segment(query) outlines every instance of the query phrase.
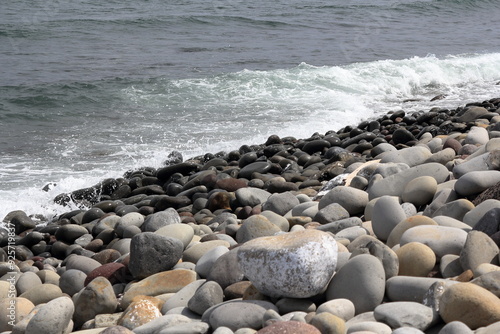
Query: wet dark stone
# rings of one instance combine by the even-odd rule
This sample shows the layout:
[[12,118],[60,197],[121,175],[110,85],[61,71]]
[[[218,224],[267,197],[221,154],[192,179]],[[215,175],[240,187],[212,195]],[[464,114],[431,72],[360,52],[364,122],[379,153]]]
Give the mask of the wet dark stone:
[[392,140],[396,145],[399,144],[406,144],[411,141],[415,141],[416,140],[413,134],[409,131],[404,128],[399,128],[393,132]]
[[331,143],[328,141],[324,139],[317,139],[319,140],[315,140],[307,142],[306,142],[302,149],[305,152],[309,154],[313,154],[318,152],[322,153],[325,149],[327,149],[331,147]]

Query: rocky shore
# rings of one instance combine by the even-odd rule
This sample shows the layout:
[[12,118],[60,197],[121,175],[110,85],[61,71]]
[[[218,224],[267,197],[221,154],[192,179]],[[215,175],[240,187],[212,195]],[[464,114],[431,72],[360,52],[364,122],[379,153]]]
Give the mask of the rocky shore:
[[10,228],[0,234],[0,333],[30,334],[89,333],[181,334],[378,333],[486,334],[500,332],[500,277],[499,256],[500,234],[500,98],[453,109],[437,109],[409,114],[401,110],[352,126],[303,139],[270,136],[265,144],[242,146],[238,150],[200,156],[185,161],[180,153],[172,152],[162,168],[143,168],[125,173],[123,178],[105,180],[91,187],[55,197],[54,201],[63,205],[72,201],[83,209],[65,213],[44,224],[18,210],[9,214],[2,221]]

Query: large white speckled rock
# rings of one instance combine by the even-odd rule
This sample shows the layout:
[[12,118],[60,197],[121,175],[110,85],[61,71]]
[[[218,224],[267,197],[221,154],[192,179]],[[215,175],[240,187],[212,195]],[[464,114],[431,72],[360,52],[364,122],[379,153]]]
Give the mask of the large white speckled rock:
[[308,298],[321,292],[329,282],[336,268],[338,248],[335,239],[328,233],[316,230],[305,230],[274,236],[258,238],[247,242],[238,248],[238,260],[241,268],[245,275],[254,285],[260,291],[264,294],[273,297]]

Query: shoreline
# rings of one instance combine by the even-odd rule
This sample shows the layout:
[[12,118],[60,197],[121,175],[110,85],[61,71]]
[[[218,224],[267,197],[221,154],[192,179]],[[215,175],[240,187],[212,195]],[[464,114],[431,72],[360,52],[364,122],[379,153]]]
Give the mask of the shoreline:
[[[401,110],[334,131],[304,139],[271,135],[264,144],[243,146],[230,152],[208,153],[185,160],[179,152],[172,152],[162,168],[145,167],[127,172],[123,178],[106,179],[96,185],[57,196],[54,201],[61,204],[72,202],[90,209],[71,210],[42,226],[22,212],[12,212],[3,219],[16,236],[1,232],[0,246],[8,249],[0,257],[7,265],[0,267],[4,282],[15,273],[17,296],[3,299],[18,305],[16,329],[31,327],[42,333],[48,322],[68,333],[86,329],[97,333],[121,326],[140,334],[169,329],[173,333],[184,328],[201,333],[233,333],[245,327],[248,333],[270,333],[285,329],[299,333],[347,332],[375,329],[382,334],[407,325],[425,333],[438,333],[446,327],[474,330],[488,326],[494,330],[500,327],[500,301],[496,282],[500,281],[500,228],[496,222],[500,209],[500,97],[451,109],[439,108],[408,114]],[[59,307],[66,311],[54,320],[45,317]],[[7,308],[0,310],[0,318],[9,316]],[[35,305],[43,305],[37,313],[33,311]]]

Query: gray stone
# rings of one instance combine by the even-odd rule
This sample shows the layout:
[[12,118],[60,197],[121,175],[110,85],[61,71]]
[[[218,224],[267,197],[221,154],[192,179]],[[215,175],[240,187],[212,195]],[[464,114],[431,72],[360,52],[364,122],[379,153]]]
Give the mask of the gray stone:
[[494,271],[482,275],[478,277],[473,279],[471,282],[477,285],[482,287],[496,295],[496,296],[500,298],[500,271]]
[[201,278],[205,278],[209,275],[210,271],[215,263],[219,257],[228,252],[230,252],[228,248],[224,246],[218,246],[208,251],[197,261],[196,265],[195,270]]
[[459,255],[465,243],[467,237],[467,233],[460,229],[442,226],[420,225],[411,228],[404,232],[400,240],[400,245],[402,246],[411,242],[420,242],[430,247],[434,252],[438,259],[447,254],[454,254]]
[[439,332],[438,334],[473,334],[474,332],[466,325],[462,322],[458,321],[452,321],[444,326]]
[[349,299],[341,298],[331,300],[327,301],[318,306],[317,311],[316,309],[316,314],[319,314],[323,312],[327,312],[332,314],[346,321],[347,321],[353,318],[355,314],[355,307],[353,303]]
[[293,216],[303,216],[313,218],[317,214],[319,205],[319,202],[315,201],[309,201],[307,202],[303,202],[293,208],[291,214]]
[[218,283],[213,281],[209,281],[200,286],[192,297],[188,303],[188,308],[192,311],[200,315],[204,315],[202,314],[211,307],[219,304],[223,302],[224,296],[223,290]]
[[285,314],[298,311],[307,313],[316,311],[316,305],[310,299],[288,298],[283,298],[278,301],[274,304],[278,307],[280,314]]
[[468,212],[463,216],[463,222],[469,226],[474,227],[485,214],[492,209],[496,208],[500,208],[500,201],[495,199],[489,199],[484,201],[475,207],[474,207]]
[[40,278],[36,273],[32,272],[24,272],[24,273],[20,275],[20,276],[15,284],[15,287],[17,291],[17,295],[21,295],[23,293],[36,286],[39,286],[43,284],[41,279]]
[[440,269],[441,275],[445,278],[449,278],[454,277],[460,275],[464,271],[460,262],[460,255],[448,254],[442,257],[439,266],[440,264]]
[[270,210],[278,214],[283,216],[289,211],[293,209],[296,205],[300,204],[298,198],[290,192],[286,192],[282,193],[276,193],[271,195],[267,200],[267,201],[262,204],[262,211]]
[[73,254],[72,254],[65,259],[66,265],[66,270],[75,269],[79,270],[83,272],[88,275],[89,273],[98,267],[102,266],[100,265],[102,264],[97,261],[92,259],[84,256]]
[[185,249],[192,240],[194,235],[194,231],[192,227],[186,224],[169,224],[171,225],[164,226],[155,231],[154,233],[160,235],[179,239],[183,244]]
[[455,191],[459,194],[465,197],[471,195],[478,194],[500,182],[500,171],[496,170],[487,170],[485,171],[473,171],[466,174],[459,178],[455,184]]
[[391,302],[382,304],[376,307],[374,311],[374,316],[377,321],[388,324],[391,328],[409,327],[416,328],[423,331],[430,327],[430,326],[435,320],[432,308],[426,306],[416,302]]
[[205,311],[202,317],[202,321],[210,324],[212,328],[226,327],[234,331],[241,328],[251,328],[257,330],[262,327],[262,321],[264,313],[270,309],[279,312],[276,306],[270,302],[257,300],[233,300],[216,305]]
[[390,162],[395,163],[405,163],[411,167],[419,165],[424,163],[432,154],[429,149],[425,146],[414,146],[412,147],[406,148],[396,151],[385,153],[381,155],[381,159],[380,163],[386,163]]
[[367,191],[369,195],[369,200],[386,195],[400,197],[409,181],[421,176],[432,176],[436,181],[439,184],[445,181],[449,176],[449,172],[446,167],[438,163],[425,163],[389,176],[377,182],[370,186]]
[[222,240],[210,240],[203,242],[197,243],[190,246],[183,252],[182,258],[184,262],[190,262],[196,264],[200,258],[210,250],[220,246],[228,247],[231,245],[227,242]]
[[449,147],[442,150],[438,151],[434,153],[427,159],[426,159],[425,163],[429,163],[433,162],[438,163],[444,165],[455,158],[456,154],[455,150]]
[[476,106],[472,106],[468,108],[457,118],[458,123],[459,122],[464,123],[468,122],[473,121],[476,119],[480,118],[488,113],[488,110],[483,107]]
[[272,223],[278,227],[279,227],[281,231],[288,232],[290,227],[288,220],[284,217],[275,213],[276,212],[270,211],[264,211],[259,214],[265,217]]
[[282,231],[279,227],[274,224],[270,222],[268,218],[262,215],[253,215],[246,219],[238,230],[236,234],[236,241],[239,243],[244,243],[250,240],[261,237],[274,235]]
[[126,229],[131,226],[139,227],[140,229],[144,222],[144,216],[141,214],[137,212],[130,212],[132,213],[128,213],[121,217],[117,224],[115,226],[115,231],[119,237],[124,237],[123,234],[125,230]]
[[374,256],[380,260],[384,268],[385,275],[385,279],[388,279],[394,276],[398,275],[399,267],[399,262],[398,257],[394,251],[379,240],[369,235],[359,237],[349,244],[347,248],[352,254],[352,257],[357,256],[361,254],[370,254]]
[[454,218],[446,216],[434,216],[432,219],[440,226],[452,227],[461,229],[467,232],[471,231],[472,227]]
[[180,240],[173,238],[166,237],[149,232],[144,232],[133,237],[131,243],[129,266],[128,267],[132,275],[136,278],[141,279],[162,271],[166,271],[172,268],[178,261],[181,257],[184,246]]
[[401,276],[396,276],[387,280],[386,285],[386,294],[390,301],[408,301],[422,303],[426,294],[432,285],[437,282],[444,282],[447,286],[458,283],[454,281],[436,278],[423,277]]
[[133,334],[145,334],[160,333],[164,329],[174,326],[187,323],[191,323],[191,319],[188,318],[182,315],[176,314],[171,315],[164,315],[160,317],[150,321],[147,323],[133,329]]
[[455,178],[458,179],[464,175],[470,172],[477,171],[484,171],[492,169],[499,169],[497,168],[490,168],[491,164],[491,160],[496,156],[491,154],[493,152],[487,152],[468,160],[467,160],[459,164],[454,166],[453,171],[452,171]]
[[88,233],[88,230],[84,227],[79,225],[73,224],[69,224],[59,227],[55,233],[55,237],[59,240],[68,243],[73,243],[75,240],[83,235]]
[[432,213],[431,217],[438,216],[446,216],[454,218],[461,221],[464,219],[465,215],[475,207],[473,203],[466,199],[462,198],[446,203],[445,203],[439,208]]
[[59,334],[68,333],[67,331],[71,321],[71,319],[75,310],[72,300],[67,297],[59,297],[42,306],[29,322],[26,328],[25,334]]
[[111,249],[113,249],[117,251],[122,255],[126,255],[126,254],[130,253],[131,240],[133,240],[130,238],[124,238],[118,240],[112,244]]
[[356,314],[374,310],[383,300],[385,289],[385,274],[384,269],[381,263],[376,257],[367,254],[363,254],[352,258],[335,274],[326,291],[326,298],[329,300],[340,298],[346,298],[353,302]]
[[224,254],[217,259],[212,268],[207,278],[207,281],[215,281],[224,289],[230,285],[242,281],[244,278],[244,274],[240,267],[238,263],[238,255],[237,257],[238,247]]
[[326,224],[334,222],[342,219],[349,218],[349,212],[338,203],[333,203],[318,211],[313,220],[322,224]]
[[271,168],[271,164],[269,162],[265,161],[257,161],[249,164],[245,166],[239,171],[238,178],[242,178],[247,179],[249,180],[253,178],[252,175],[254,173],[266,174]]
[[141,227],[142,231],[152,232],[156,231],[162,227],[173,224],[177,224],[181,223],[181,219],[179,215],[175,209],[171,208],[167,208],[166,210],[158,212],[148,216],[145,220]]
[[482,145],[486,144],[489,140],[489,136],[488,132],[485,128],[476,126],[473,126],[468,132],[462,143],[464,145],[470,144],[473,145]]
[[376,201],[372,211],[372,228],[375,235],[382,241],[386,241],[394,227],[407,218],[405,213],[396,197],[388,196],[382,196]]
[[412,203],[417,206],[421,206],[429,203],[433,198],[437,190],[437,182],[433,177],[429,176],[422,176],[414,179],[407,183],[402,193],[401,197],[404,202],[408,202]]
[[83,289],[85,280],[88,275],[83,272],[76,269],[68,269],[60,276],[59,285],[62,291],[70,296],[72,296],[76,293]]
[[458,199],[458,195],[452,188],[446,188],[440,189],[438,184],[438,189],[431,203],[427,205],[422,214],[429,217],[436,216],[434,213],[439,209],[445,204],[453,201]]
[[337,186],[331,190],[324,196],[320,199],[318,209],[320,210],[324,208],[333,203],[339,203],[342,207],[348,211],[349,215],[356,215],[362,213],[368,202],[368,195],[365,191],[350,187],[342,186]]
[[372,321],[367,321],[363,322],[358,322],[353,324],[348,327],[347,334],[356,333],[365,333],[370,334],[374,333],[379,334],[390,334],[393,332],[391,328],[387,325],[383,323]]
[[162,329],[158,334],[205,334],[209,332],[210,326],[208,323],[202,322],[193,322],[189,323],[185,323],[176,325]]
[[490,263],[498,265],[498,256],[500,251],[497,245],[489,236],[482,232],[478,231],[469,232],[464,246],[460,254],[460,261],[461,265],[464,270],[474,270],[481,264],[486,263]]
[[336,234],[336,238],[341,239],[347,239],[352,242],[354,240],[359,237],[364,235],[368,235],[369,233],[364,227],[358,226],[355,226],[344,229]]
[[263,203],[267,201],[267,200],[272,194],[262,189],[256,188],[248,187],[246,188],[241,188],[236,190],[235,194],[236,198],[241,205],[242,206],[247,206],[254,207]]
[[273,297],[308,298],[321,292],[332,277],[336,267],[338,249],[334,238],[330,234],[320,231],[311,229],[302,231],[289,233],[271,237],[264,237],[250,241],[238,248],[238,258],[239,264],[245,275],[259,291],[266,295]]
[[330,233],[336,234],[345,229],[352,227],[359,227],[361,226],[363,221],[358,217],[349,217],[351,218],[346,218],[342,219],[329,223],[319,226],[316,229],[327,232],[332,232]]
[[207,280],[201,279],[193,282],[187,285],[181,289],[168,299],[163,305],[161,309],[161,313],[164,314],[173,309],[179,307],[187,307],[189,301],[195,294],[198,288],[204,284]]
[[97,314],[103,314],[114,313],[118,305],[118,302],[111,284],[105,277],[97,277],[90,282],[85,288],[74,297],[74,303],[75,313],[73,319],[76,327],[80,328],[86,321],[94,319]]
[[475,225],[473,229],[479,231],[483,232],[489,236],[493,235],[500,230],[500,208],[493,208],[486,212],[482,217]]

